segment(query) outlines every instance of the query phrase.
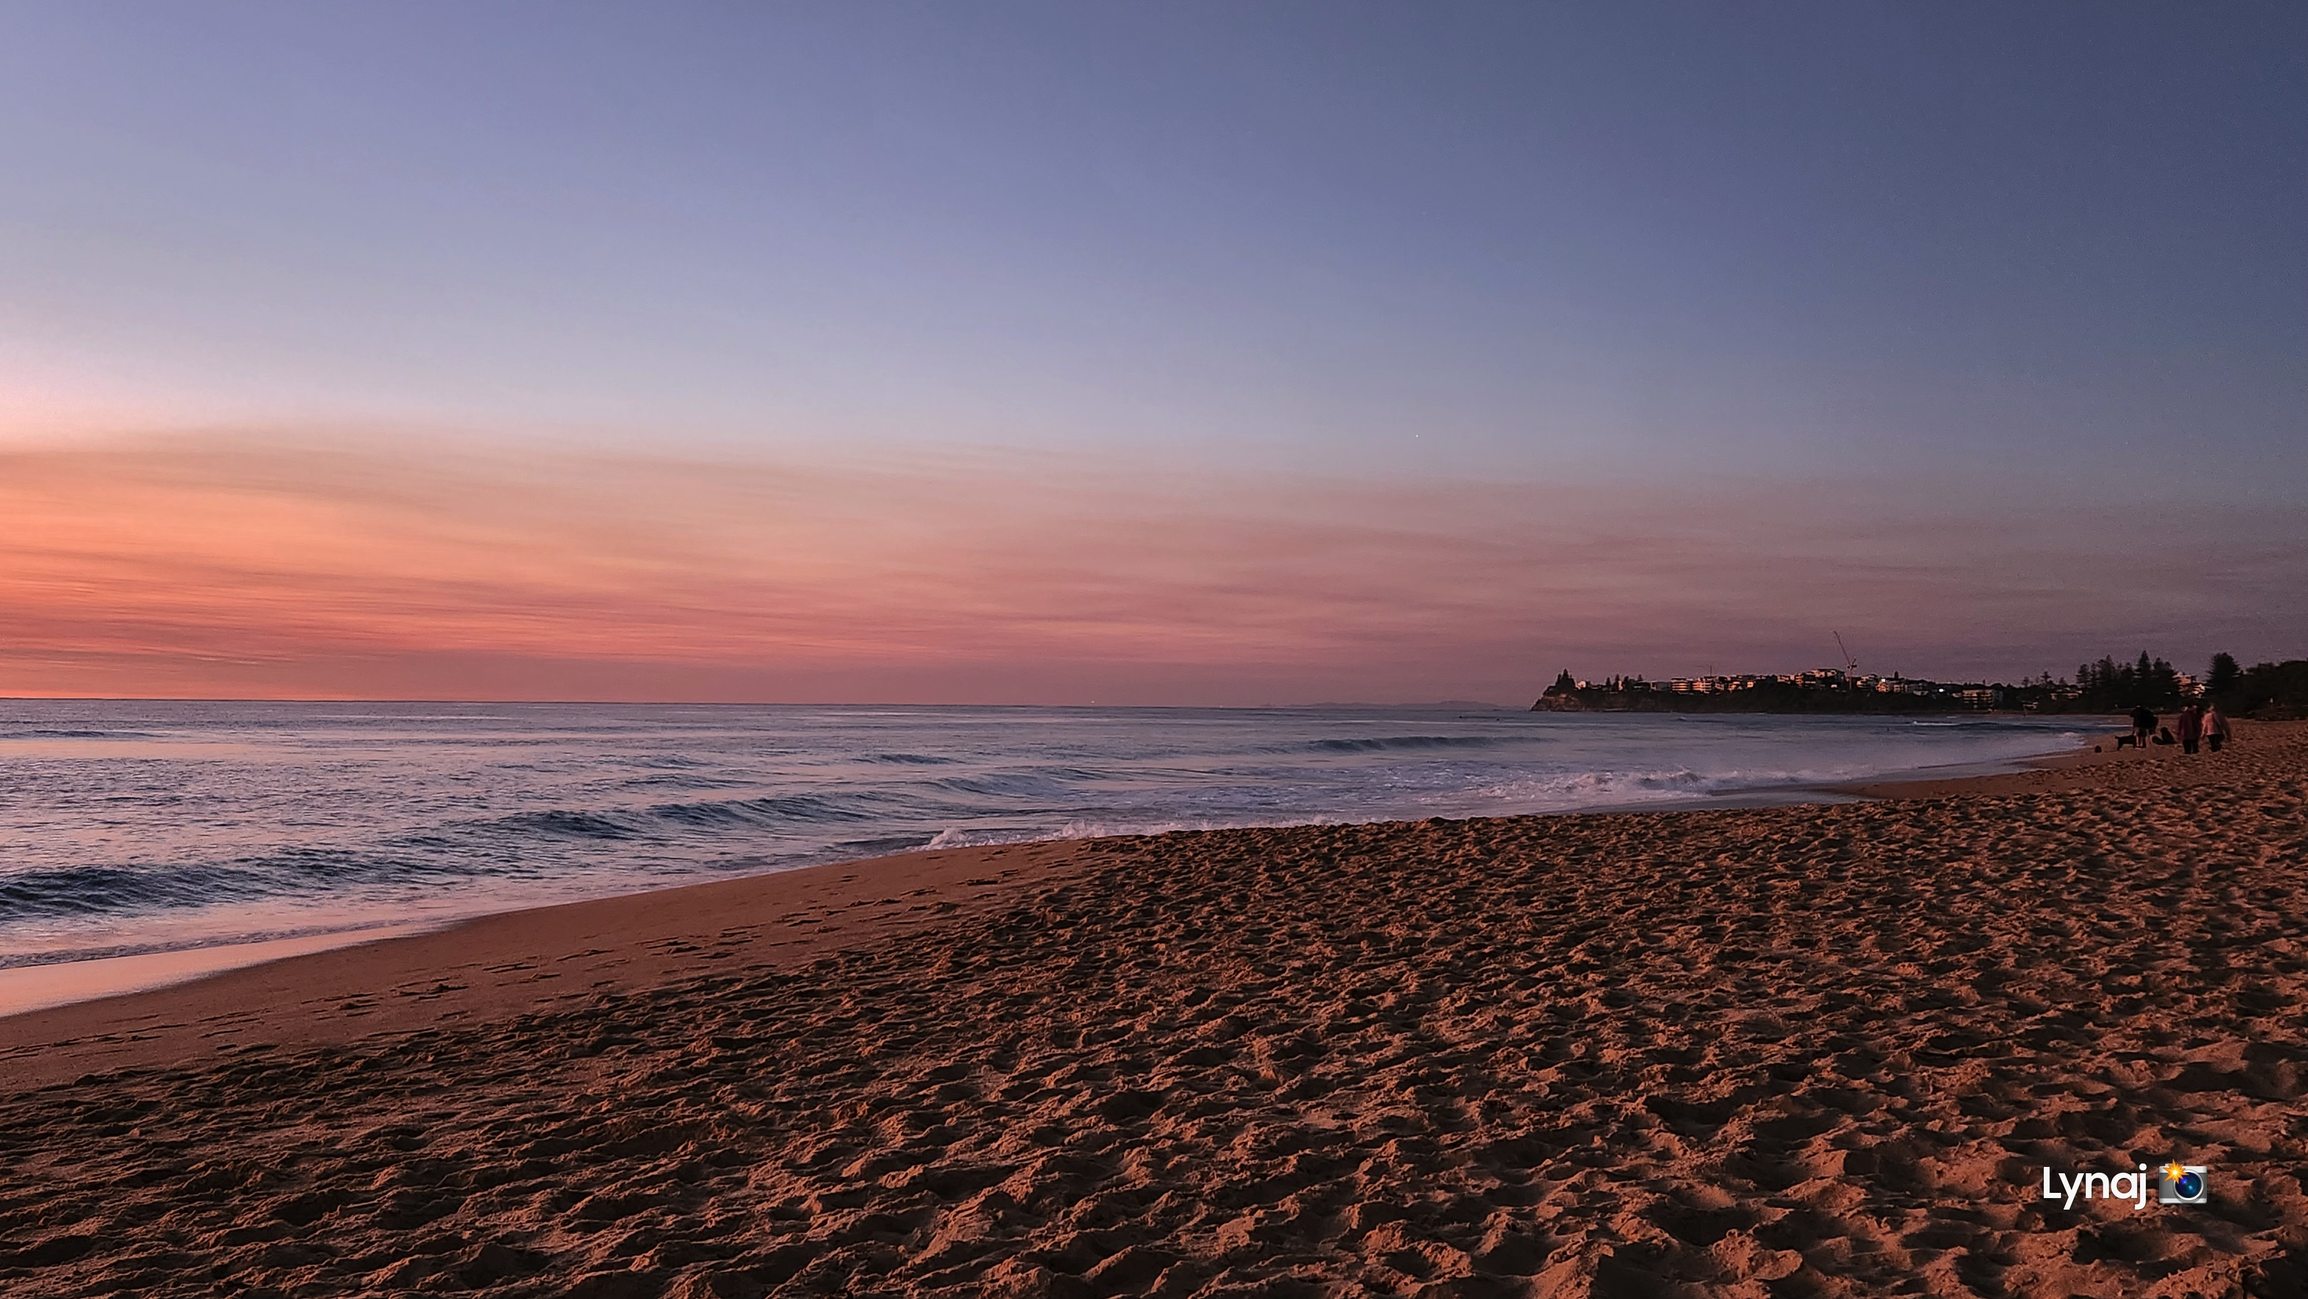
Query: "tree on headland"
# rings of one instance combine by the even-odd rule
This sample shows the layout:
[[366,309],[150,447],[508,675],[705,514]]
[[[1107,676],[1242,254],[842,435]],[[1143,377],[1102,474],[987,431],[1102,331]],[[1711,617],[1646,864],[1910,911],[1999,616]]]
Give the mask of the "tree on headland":
[[2241,677],[2241,671],[2236,659],[2225,651],[2213,654],[2206,682],[2206,693],[2216,698],[2224,697],[2233,693]]
[[1544,692],[1544,696],[1569,696],[1575,694],[1578,687],[1575,679],[1568,670],[1564,669],[1559,674],[1554,683]]
[[2308,660],[2296,659],[2278,663],[2261,663],[2239,673],[2233,686],[2221,702],[2224,709],[2237,715],[2267,718],[2308,718]]
[[2074,701],[2074,711],[2123,712],[2135,707],[2176,708],[2180,702],[2179,674],[2167,660],[2153,659],[2143,650],[2135,663],[2119,664],[2111,656],[2078,667],[2076,685],[2079,693]]

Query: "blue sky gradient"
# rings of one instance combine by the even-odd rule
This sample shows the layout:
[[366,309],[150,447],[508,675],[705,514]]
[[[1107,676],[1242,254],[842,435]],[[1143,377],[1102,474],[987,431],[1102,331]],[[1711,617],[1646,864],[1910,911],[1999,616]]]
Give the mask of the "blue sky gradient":
[[2308,10],[2278,5],[681,4],[0,3],[0,440],[257,430],[312,441],[399,428],[479,442],[707,457],[907,458],[932,448],[1012,448],[1156,469],[1406,480],[1820,488],[1822,481],[1912,482],[1926,498],[1990,480],[2019,504],[2167,500],[2181,510],[2308,508]]

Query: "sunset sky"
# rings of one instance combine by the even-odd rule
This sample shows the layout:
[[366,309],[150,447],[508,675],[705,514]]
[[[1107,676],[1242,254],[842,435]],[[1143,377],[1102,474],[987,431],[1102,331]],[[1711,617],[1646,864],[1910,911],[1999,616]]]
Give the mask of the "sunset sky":
[[2216,648],[2251,660],[2308,655],[2308,19],[2298,6],[1870,5],[0,3],[0,694],[1229,704],[1532,698],[1562,666],[1584,674],[1796,669],[1831,661],[1838,630],[1868,670],[2007,679],[2146,648],[2197,671]]

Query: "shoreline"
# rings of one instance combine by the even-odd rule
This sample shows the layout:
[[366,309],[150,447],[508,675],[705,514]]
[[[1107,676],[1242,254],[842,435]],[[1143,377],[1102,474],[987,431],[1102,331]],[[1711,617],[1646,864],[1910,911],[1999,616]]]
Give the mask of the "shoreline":
[[[1058,883],[1116,846],[1202,830],[924,849],[750,875],[423,921],[0,970],[0,1064],[40,1086],[101,1069],[163,1067],[206,1043],[229,1046],[229,1026],[268,1019],[301,993],[316,1013],[271,1035],[278,1045],[337,1043],[448,1019],[517,1013],[570,997],[563,989],[514,985],[555,983],[572,973],[591,977],[587,991],[665,978],[677,962],[634,961],[631,949],[643,940],[691,950],[707,936],[676,919],[723,906],[779,929],[785,960],[804,960],[1008,902],[1040,883]],[[1661,816],[2028,792],[2051,785],[2088,787],[2093,770],[2140,756],[2082,748],[2020,760],[2021,770],[1950,776],[1920,776],[1739,791],[1664,805],[1638,804],[1455,820]],[[537,974],[526,960],[488,963],[457,959],[466,947],[492,951],[513,947],[566,948],[553,961],[575,967]],[[832,910],[899,905],[889,891],[903,884],[908,910],[853,927]],[[199,1045],[150,1030],[180,1015],[202,1027]],[[1409,825],[1417,822],[1379,821],[1255,827],[1251,830]],[[967,903],[947,895],[956,877],[972,872]],[[2308,723],[2246,723],[2242,727],[2300,728]]]
[[92,1072],[174,1066],[192,1058],[237,1050],[334,1044],[451,1021],[514,1015],[611,990],[644,987],[743,947],[756,965],[777,968],[976,914],[1038,886],[1057,885],[1114,841],[1096,838],[919,851],[478,915],[380,937],[358,930],[315,950],[225,965],[152,986],[34,1007],[0,1016],[0,1090],[53,1084]]
[[[610,906],[649,895],[794,877],[796,890],[808,890],[819,872],[879,871],[881,863],[1000,848],[1057,847],[1148,837],[1129,834],[1031,840],[959,849],[917,849],[878,857],[847,859],[759,874],[642,889],[552,903],[532,904],[425,919],[380,922],[274,938],[261,938],[103,957],[0,968],[0,1059],[6,1059],[10,1022],[25,1016],[164,991],[288,961],[407,938],[456,933],[496,918],[582,906]],[[1884,780],[1761,787],[1651,804],[1639,802],[1559,811],[1502,813],[1495,817],[1450,819],[1511,819],[1524,816],[1639,815],[1711,810],[1766,808],[1911,795],[1914,789],[1990,791],[1998,780],[2021,773],[1997,772],[1951,776],[1907,775]],[[2028,767],[2091,757],[2085,751],[2019,760]],[[251,990],[262,991],[278,985],[273,980],[251,979]],[[1308,822],[1301,825],[1393,824],[1384,820],[1368,822]],[[1290,829],[1295,825],[1236,827],[1240,829]],[[773,907],[778,889],[761,890]]]
[[[308,1013],[253,1035],[277,1046],[333,1044],[453,1019],[520,1014],[589,991],[642,984],[667,977],[680,963],[635,956],[636,945],[656,941],[675,954],[725,940],[692,919],[697,911],[742,913],[781,933],[772,943],[786,960],[808,960],[842,946],[824,940],[867,941],[1014,900],[1040,883],[1057,883],[1112,849],[1158,836],[1104,836],[909,852],[400,926],[38,966],[0,971],[0,999],[16,984],[19,1000],[0,1009],[0,1065],[16,1085],[47,1085],[107,1069],[163,1067],[242,1044],[252,1036],[236,1029],[281,1020],[293,1005]],[[2111,757],[2080,750],[2025,760],[2031,770],[2013,773],[1792,787],[1685,803],[1477,818],[1639,817],[1828,805],[1833,802],[2000,792],[2037,771],[2088,768]],[[909,899],[903,914],[853,928],[830,909],[897,906],[892,890]],[[149,982],[137,981],[137,963],[165,964],[180,956],[183,965]],[[948,895],[963,876],[998,880],[998,887],[972,882],[965,900]],[[460,959],[469,951],[502,952],[526,951],[507,960]],[[40,993],[43,977],[69,986]]]
[[[2144,788],[2159,785],[2182,788],[2206,783],[2220,774],[2211,754],[2185,755],[2177,745],[2130,749],[2114,748],[2115,729],[2090,747],[2025,759],[2017,771],[1954,777],[1909,776],[1837,785],[1836,790],[1869,800],[1928,799],[2085,790],[2099,787]],[[2233,721],[2234,737],[2225,754],[2248,751],[2255,742],[2282,742],[2308,735],[2308,721]]]
[[[2308,1135],[2289,1119],[2308,1098],[2308,928],[2308,725],[2250,726],[2223,755],[2101,754],[2000,778],[1861,802],[1200,832],[950,850],[523,911],[0,1022],[0,1288],[30,1294],[570,1293],[673,1299],[864,1292],[904,1296],[1289,1293],[1766,1294],[2300,1293]],[[2041,1175],[2177,1160],[2209,1170],[2205,1208],[2045,1203]]]

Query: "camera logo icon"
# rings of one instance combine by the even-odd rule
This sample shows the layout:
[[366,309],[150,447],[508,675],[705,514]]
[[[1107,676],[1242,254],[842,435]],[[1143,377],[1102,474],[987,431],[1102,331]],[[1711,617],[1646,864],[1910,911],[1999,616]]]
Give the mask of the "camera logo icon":
[[2161,1167],[2158,1183],[2158,1203],[2164,1205],[2190,1205],[2207,1203],[2206,1167],[2182,1165],[2174,1162]]

